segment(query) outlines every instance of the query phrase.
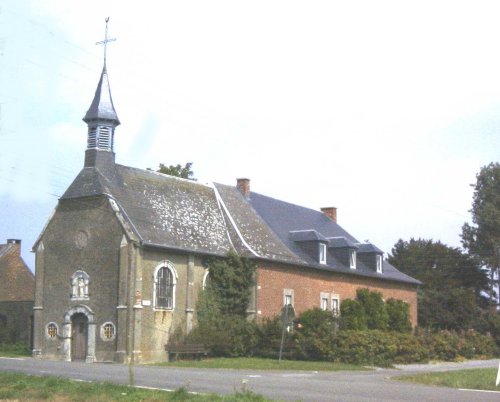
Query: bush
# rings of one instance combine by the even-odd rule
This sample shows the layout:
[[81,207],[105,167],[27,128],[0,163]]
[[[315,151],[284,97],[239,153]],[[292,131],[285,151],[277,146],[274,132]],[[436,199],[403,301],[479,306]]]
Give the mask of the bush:
[[366,330],[368,329],[366,313],[362,305],[356,300],[348,299],[344,299],[341,304],[340,328],[344,330]]
[[385,304],[386,309],[388,317],[388,327],[391,331],[406,332],[406,333],[411,332],[412,328],[410,320],[410,307],[408,303],[393,298],[389,298]]
[[386,330],[388,326],[389,316],[388,316],[383,298],[382,293],[375,291],[371,291],[368,289],[358,289],[356,293],[357,294],[356,298],[360,303],[365,311],[368,329]]
[[333,345],[335,327],[334,326],[334,319],[331,312],[317,308],[303,312],[299,317],[300,327],[295,333],[295,337],[297,344],[297,351],[299,356],[304,359],[323,360],[331,360],[333,353],[332,349]]

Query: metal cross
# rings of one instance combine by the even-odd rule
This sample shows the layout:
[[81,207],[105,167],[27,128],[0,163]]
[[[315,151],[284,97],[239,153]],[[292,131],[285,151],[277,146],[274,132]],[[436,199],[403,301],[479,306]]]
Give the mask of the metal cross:
[[108,16],[105,20],[106,24],[105,33],[105,39],[102,41],[96,42],[96,45],[101,45],[101,43],[104,47],[104,63],[106,63],[107,45],[108,42],[116,41],[116,38],[108,38],[108,24],[109,18]]

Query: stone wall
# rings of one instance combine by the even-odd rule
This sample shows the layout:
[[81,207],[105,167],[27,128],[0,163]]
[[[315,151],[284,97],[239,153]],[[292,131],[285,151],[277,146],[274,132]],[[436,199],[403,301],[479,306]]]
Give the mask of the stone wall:
[[0,342],[17,343],[21,343],[31,347],[31,342],[33,305],[34,305],[33,301],[5,301],[0,303],[0,327]]

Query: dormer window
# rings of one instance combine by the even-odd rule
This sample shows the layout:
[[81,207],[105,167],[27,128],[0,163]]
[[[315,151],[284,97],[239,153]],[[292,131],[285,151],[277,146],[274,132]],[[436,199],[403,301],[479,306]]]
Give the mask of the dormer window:
[[322,264],[326,264],[327,260],[326,253],[327,249],[326,244],[322,243],[319,243],[319,263]]
[[376,256],[376,269],[377,273],[382,273],[382,255],[378,254]]
[[350,268],[352,269],[356,269],[356,250],[350,250],[349,253],[349,258]]

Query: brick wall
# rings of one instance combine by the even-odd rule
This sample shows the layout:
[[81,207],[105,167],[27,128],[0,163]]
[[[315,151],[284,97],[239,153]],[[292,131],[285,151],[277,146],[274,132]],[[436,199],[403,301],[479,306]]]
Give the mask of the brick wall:
[[322,271],[309,268],[289,266],[267,263],[260,263],[257,272],[257,310],[259,318],[272,317],[280,314],[283,303],[285,289],[293,291],[293,303],[296,314],[315,307],[320,307],[321,294],[338,295],[341,303],[345,298],[355,299],[357,288],[368,288],[382,293],[385,300],[392,298],[399,299],[409,303],[412,326],[417,326],[417,303],[416,286],[403,283],[364,277],[353,275],[348,275]]

